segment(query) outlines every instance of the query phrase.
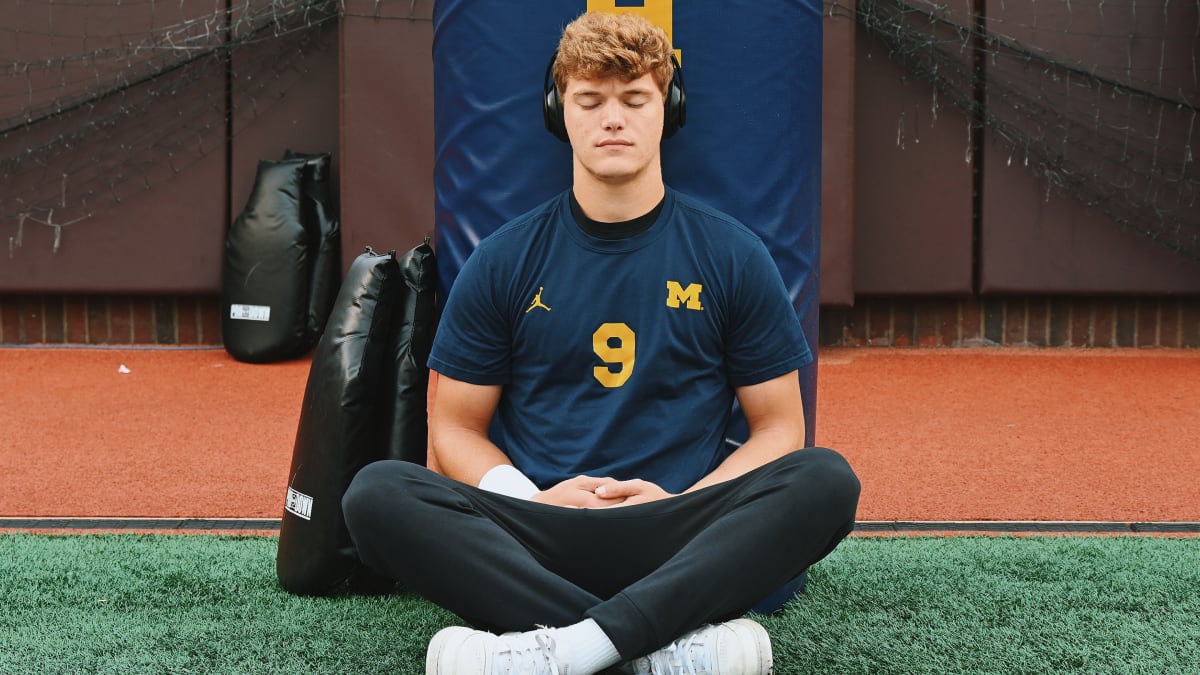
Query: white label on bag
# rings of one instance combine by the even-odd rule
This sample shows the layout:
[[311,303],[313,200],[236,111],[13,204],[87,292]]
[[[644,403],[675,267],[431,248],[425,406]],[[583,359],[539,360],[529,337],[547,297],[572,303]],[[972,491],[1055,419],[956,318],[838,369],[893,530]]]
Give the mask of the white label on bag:
[[270,306],[239,304],[231,304],[230,309],[230,318],[238,320],[269,321],[270,317]]
[[299,492],[290,487],[288,487],[285,510],[305,520],[310,520],[314,501],[312,497]]

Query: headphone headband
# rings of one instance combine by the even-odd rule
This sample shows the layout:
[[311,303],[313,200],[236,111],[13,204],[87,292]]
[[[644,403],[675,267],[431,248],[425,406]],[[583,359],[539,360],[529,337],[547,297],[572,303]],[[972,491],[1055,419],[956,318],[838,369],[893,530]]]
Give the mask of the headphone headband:
[[[671,138],[686,122],[686,94],[681,65],[673,53],[670,58],[673,66],[672,78],[668,86],[664,104],[663,139]],[[545,128],[561,141],[570,143],[566,128],[563,105],[552,76],[553,68],[557,55],[557,49],[552,55],[545,71],[543,86],[543,116]]]

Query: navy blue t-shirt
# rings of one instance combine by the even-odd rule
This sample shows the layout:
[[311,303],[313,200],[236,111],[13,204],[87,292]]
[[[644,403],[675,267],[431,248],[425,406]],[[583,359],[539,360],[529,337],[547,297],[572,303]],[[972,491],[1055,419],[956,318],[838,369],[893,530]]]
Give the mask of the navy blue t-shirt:
[[542,489],[579,474],[647,479],[674,493],[686,489],[715,468],[729,453],[723,438],[736,387],[759,383],[805,366],[813,360],[779,271],[759,238],[736,220],[668,188],[659,217],[648,229],[625,239],[609,240],[587,235],[571,217],[568,191],[507,224],[482,241],[463,266],[447,299],[428,366],[450,377],[475,384],[504,386],[490,436],[514,464]]

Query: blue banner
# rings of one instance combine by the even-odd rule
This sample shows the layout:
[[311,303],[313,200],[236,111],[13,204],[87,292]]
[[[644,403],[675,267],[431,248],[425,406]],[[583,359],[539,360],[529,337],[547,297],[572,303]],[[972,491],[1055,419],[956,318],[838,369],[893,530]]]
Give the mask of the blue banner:
[[[814,354],[817,350],[821,137],[822,5],[819,0],[727,0],[723,2],[656,0],[588,0],[521,4],[460,0],[437,0],[434,13],[436,245],[442,298],[477,242],[507,221],[571,186],[571,149],[543,129],[541,107],[545,70],[564,26],[586,10],[640,12],[668,31],[681,62],[687,94],[687,125],[663,145],[664,178],[668,184],[740,219],[764,239],[784,278]],[[815,430],[816,363],[800,372],[810,444]],[[743,428],[730,431],[734,440],[745,439]]]

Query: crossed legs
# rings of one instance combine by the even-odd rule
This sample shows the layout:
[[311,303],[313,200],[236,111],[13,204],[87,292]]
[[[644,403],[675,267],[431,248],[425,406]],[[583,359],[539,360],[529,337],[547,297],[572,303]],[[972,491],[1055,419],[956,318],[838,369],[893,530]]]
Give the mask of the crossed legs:
[[832,450],[809,447],[735,479],[700,491],[642,505],[604,509],[568,509],[519,500],[483,491],[409,463],[388,460],[367,466],[355,477],[342,502],[346,521],[361,561],[483,629],[499,632],[531,630],[534,626],[566,626],[592,617],[626,660],[651,652],[697,626],[739,616],[833,550],[853,527],[860,484],[845,460]]

